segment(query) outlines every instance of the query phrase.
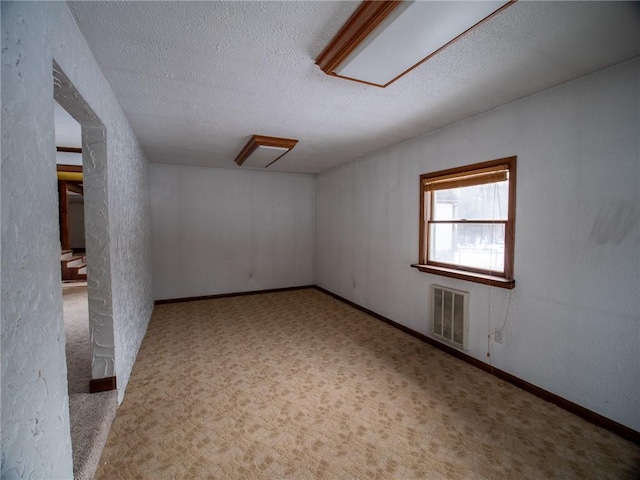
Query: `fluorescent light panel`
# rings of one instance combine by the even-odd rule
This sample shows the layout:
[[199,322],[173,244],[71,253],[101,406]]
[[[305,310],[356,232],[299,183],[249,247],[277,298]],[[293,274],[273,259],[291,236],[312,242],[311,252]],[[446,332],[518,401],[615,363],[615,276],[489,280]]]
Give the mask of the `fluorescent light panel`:
[[[406,73],[445,46],[512,1],[481,1],[408,1],[400,2],[366,37],[358,46],[352,45],[361,38],[362,34],[354,34],[353,43],[339,51],[352,50],[338,65],[328,71],[322,66],[322,58],[331,47],[331,43],[319,58],[317,62],[326,73],[362,82],[384,87]],[[343,29],[348,29],[350,24],[354,23],[353,31],[357,32],[357,11]],[[361,8],[373,8],[365,2]],[[335,39],[344,34],[342,30]],[[380,21],[378,17],[371,21]],[[361,30],[367,27],[360,26]]]
[[259,168],[265,168],[269,165],[274,162],[288,151],[288,148],[264,146],[259,145],[242,164],[243,166]]
[[259,135],[253,135],[249,141],[238,155],[235,160],[238,165],[256,168],[266,168],[272,164],[288,152],[297,144],[297,140],[263,136]]

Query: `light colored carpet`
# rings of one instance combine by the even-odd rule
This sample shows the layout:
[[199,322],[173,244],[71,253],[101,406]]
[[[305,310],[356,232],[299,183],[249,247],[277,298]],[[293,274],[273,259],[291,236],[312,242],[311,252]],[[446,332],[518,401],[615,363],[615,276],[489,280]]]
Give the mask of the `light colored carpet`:
[[303,290],[156,306],[132,374],[123,403],[119,408],[95,478],[100,479],[478,479],[607,479],[636,478],[640,447],[448,355],[350,307],[314,289]]
[[89,394],[89,383],[91,379],[91,358],[86,281],[74,283],[63,283],[63,303],[65,327],[68,388],[74,471],[75,480],[91,480],[96,470],[111,425],[115,416],[117,405],[116,391]]
[[73,453],[74,475],[75,480],[89,480],[93,479],[105,444],[107,439],[110,427],[115,417],[117,405],[117,397],[116,390],[91,394],[70,394],[70,404],[71,432]]
[[89,383],[92,377],[91,362],[90,337],[88,315],[87,282],[64,282],[63,287],[63,304],[65,328],[68,388],[69,394],[76,394],[89,393]]

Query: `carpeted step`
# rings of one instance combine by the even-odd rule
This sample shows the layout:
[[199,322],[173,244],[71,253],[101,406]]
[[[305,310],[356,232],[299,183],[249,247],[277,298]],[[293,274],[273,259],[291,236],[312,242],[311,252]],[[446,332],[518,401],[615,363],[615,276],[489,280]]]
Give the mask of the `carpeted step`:
[[84,267],[85,269],[84,274],[86,274],[86,264],[83,260],[84,256],[73,256],[61,260],[61,271],[63,280],[72,280],[77,279],[77,270]]

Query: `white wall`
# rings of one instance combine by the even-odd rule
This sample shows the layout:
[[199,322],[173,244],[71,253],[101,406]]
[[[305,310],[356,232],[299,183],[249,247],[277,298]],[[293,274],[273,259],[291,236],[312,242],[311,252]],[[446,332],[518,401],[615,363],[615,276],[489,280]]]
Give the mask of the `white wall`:
[[1,330],[2,380],[2,463],[0,475],[3,479],[28,478],[72,478],[72,468],[59,260],[59,229],[57,217],[57,184],[55,170],[51,60],[49,55],[50,29],[47,10],[34,3],[17,4],[2,2],[2,75],[1,86],[2,108],[1,126],[2,134],[1,270],[2,316]]
[[311,175],[268,172],[264,171],[174,166],[153,164],[151,170],[154,293],[156,299],[179,298],[287,287],[313,284],[315,279],[314,262],[315,240],[315,177]]
[[[98,259],[92,257],[91,245],[94,239],[87,237],[88,275],[90,284],[89,311],[96,311],[99,304],[111,301],[112,313],[113,349],[107,341],[108,335],[100,336],[110,328],[108,315],[102,315],[97,325],[91,324],[93,344],[107,357],[98,362],[94,355],[93,376],[97,378],[111,374],[108,360],[112,361],[118,384],[118,400],[122,401],[131,370],[153,309],[150,242],[151,238],[149,166],[146,157],[132,131],[127,120],[66,5],[56,2],[52,18],[54,37],[51,52],[52,56],[104,125],[106,132],[106,165],[95,165],[105,156],[98,153],[98,143],[88,147],[83,160],[91,165],[84,165],[85,178],[97,174],[107,176],[105,192],[85,191],[85,204],[91,203],[85,210],[85,223],[91,221],[99,225],[98,232],[106,227],[107,239],[100,239],[104,249]],[[92,273],[98,269],[109,274],[111,285],[96,285],[97,298],[92,298]],[[87,213],[101,211],[91,208],[99,201],[107,200],[103,214],[106,220]],[[83,151],[87,140],[91,135],[83,130]]]
[[[60,275],[54,131],[54,111],[52,61],[56,61],[105,126],[107,133],[108,180],[100,198],[107,201],[108,223],[102,218],[108,234],[104,240],[105,250],[99,254],[108,260],[110,272],[109,299],[113,302],[112,331],[116,341],[109,351],[114,353],[120,400],[153,307],[151,281],[149,183],[147,162],[115,98],[78,29],[64,2],[2,2],[2,285],[2,459],[1,478],[72,478],[72,468]],[[94,166],[107,174],[107,165]]]
[[[487,362],[487,334],[507,320],[503,344],[491,343],[491,358],[493,365],[636,430],[640,430],[640,156],[639,143],[640,63],[637,59],[503,107],[326,172],[316,181],[317,281],[318,285],[429,336],[429,286],[434,283],[471,291],[469,355]],[[515,273],[516,288],[511,291],[418,272],[409,265],[418,261],[419,174],[513,155],[518,155]]]

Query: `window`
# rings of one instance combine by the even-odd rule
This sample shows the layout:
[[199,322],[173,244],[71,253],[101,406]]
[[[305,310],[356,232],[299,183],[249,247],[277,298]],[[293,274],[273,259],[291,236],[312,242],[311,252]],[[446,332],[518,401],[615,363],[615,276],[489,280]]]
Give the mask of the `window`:
[[420,200],[421,206],[420,227],[420,246],[419,263],[413,266],[422,271],[512,289],[515,285],[513,272],[516,183],[516,156],[463,167],[421,175],[420,180]]

